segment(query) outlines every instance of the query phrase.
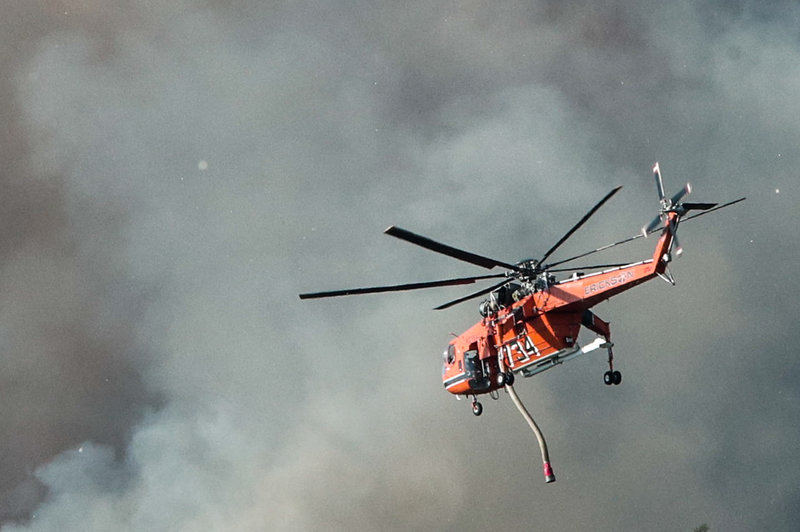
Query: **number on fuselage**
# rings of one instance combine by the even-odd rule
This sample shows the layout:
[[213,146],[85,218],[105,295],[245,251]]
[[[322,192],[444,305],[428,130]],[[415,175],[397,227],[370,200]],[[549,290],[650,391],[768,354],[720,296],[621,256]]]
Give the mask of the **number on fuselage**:
[[508,361],[508,364],[515,370],[519,365],[524,364],[534,358],[538,357],[540,353],[534,344],[529,335],[526,334],[512,342],[504,345],[501,348],[504,355]]

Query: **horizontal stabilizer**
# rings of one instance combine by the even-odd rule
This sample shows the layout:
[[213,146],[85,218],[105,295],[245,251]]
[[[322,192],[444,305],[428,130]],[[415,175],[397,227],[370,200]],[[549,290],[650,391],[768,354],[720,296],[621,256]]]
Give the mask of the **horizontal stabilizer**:
[[718,205],[717,203],[694,203],[684,202],[682,205],[685,211],[696,210],[707,210],[712,208]]

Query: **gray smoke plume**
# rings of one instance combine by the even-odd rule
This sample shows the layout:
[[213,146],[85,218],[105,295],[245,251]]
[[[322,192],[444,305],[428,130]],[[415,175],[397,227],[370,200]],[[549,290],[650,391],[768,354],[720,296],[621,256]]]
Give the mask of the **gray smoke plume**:
[[[0,415],[0,518],[3,530],[626,530],[630,529],[795,530],[799,524],[800,368],[793,348],[800,340],[790,320],[798,313],[796,278],[799,146],[798,6],[791,2],[437,2],[277,2],[185,0],[170,3],[63,1],[10,2],[0,23],[2,204],[0,211],[0,388],[4,406]],[[548,437],[558,483],[544,485],[535,440],[507,397],[485,402],[481,419],[440,388],[440,352],[450,338],[479,319],[472,302],[441,313],[427,309],[467,293],[459,288],[301,303],[298,292],[473,275],[474,268],[379,234],[395,223],[444,242],[509,262],[540,255],[614,185],[625,188],[558,252],[568,256],[635,234],[658,209],[650,167],[658,159],[670,194],[691,180],[693,201],[749,200],[680,227],[685,256],[672,265],[677,287],[654,281],[595,308],[611,324],[623,386],[603,386],[604,356],[591,356],[518,384],[517,389]],[[599,257],[604,261],[646,258],[653,251],[652,238]]]

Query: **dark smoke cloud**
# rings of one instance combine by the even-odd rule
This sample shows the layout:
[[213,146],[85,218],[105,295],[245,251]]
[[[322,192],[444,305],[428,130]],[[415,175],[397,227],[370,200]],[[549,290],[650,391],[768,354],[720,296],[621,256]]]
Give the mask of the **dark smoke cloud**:
[[[789,267],[797,258],[798,88],[798,9],[793,3],[481,2],[352,3],[184,1],[160,8],[145,2],[30,2],[8,7],[0,32],[3,208],[0,212],[2,307],[0,513],[4,530],[474,530],[486,528],[560,530],[692,529],[705,522],[714,530],[795,530],[800,519],[797,490],[800,392],[791,316],[798,315],[798,285]],[[438,351],[478,317],[470,304],[437,314],[426,309],[465,293],[456,289],[306,303],[296,300],[299,291],[469,275],[467,266],[379,235],[392,222],[470,250],[510,261],[542,253],[605,192],[620,183],[625,189],[564,247],[563,253],[579,252],[633,234],[655,214],[656,198],[649,167],[658,159],[670,190],[692,180],[695,201],[749,198],[743,205],[680,226],[686,256],[672,266],[678,286],[652,282],[596,308],[611,323],[625,383],[611,390],[602,385],[603,357],[588,358],[519,384],[518,389],[548,436],[559,482],[544,486],[535,441],[507,398],[488,403],[480,420],[440,389]],[[605,257],[610,261],[649,255],[651,239]]]
[[0,420],[3,452],[0,456],[0,516],[4,519],[26,515],[38,501],[45,488],[32,477],[33,470],[62,451],[88,439],[121,451],[143,408],[153,404],[159,394],[146,390],[137,366],[148,359],[148,347],[136,340],[132,326],[140,317],[151,286],[140,282],[135,289],[118,268],[108,247],[118,240],[127,215],[124,204],[117,202],[92,203],[84,201],[71,207],[83,211],[79,220],[74,218],[65,199],[69,186],[63,173],[74,161],[62,157],[43,167],[36,162],[40,139],[59,132],[32,129],[26,118],[24,86],[25,65],[37,55],[43,37],[61,26],[56,8],[32,2],[11,7],[4,17],[0,58],[4,74],[0,83],[3,125],[0,131],[0,156],[3,162],[2,180],[4,204],[0,217],[0,253],[2,264],[3,319],[1,388],[5,407]]

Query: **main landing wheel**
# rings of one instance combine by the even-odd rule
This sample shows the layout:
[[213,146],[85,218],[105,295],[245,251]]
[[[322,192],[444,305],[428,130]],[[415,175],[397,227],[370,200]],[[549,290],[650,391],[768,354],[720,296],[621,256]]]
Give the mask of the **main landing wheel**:
[[505,374],[505,378],[506,384],[510,386],[514,384],[515,377],[513,372],[509,371]]
[[483,408],[481,403],[476,400],[474,400],[472,404],[472,408],[474,416],[480,416],[482,412]]
[[604,383],[607,385],[619,385],[622,381],[622,377],[621,372],[617,371],[608,371],[604,373]]

